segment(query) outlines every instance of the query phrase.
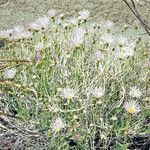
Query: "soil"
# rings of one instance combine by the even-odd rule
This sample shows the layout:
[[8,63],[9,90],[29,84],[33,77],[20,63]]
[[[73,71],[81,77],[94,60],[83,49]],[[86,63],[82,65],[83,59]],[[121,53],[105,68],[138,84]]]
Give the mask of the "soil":
[[[136,19],[132,13],[130,12],[128,8],[122,0],[0,0],[0,30],[2,29],[11,28],[12,26],[21,25],[25,23],[33,21],[37,16],[45,14],[47,11],[51,9],[55,9],[65,14],[68,12],[68,13],[72,15],[76,15],[78,11],[83,9],[87,9],[91,11],[91,20],[97,21],[99,22],[105,19],[106,20],[110,20],[114,22],[119,25],[123,24],[128,23],[132,24]],[[150,18],[150,11],[149,6],[142,7],[141,8],[139,4],[139,8],[141,12],[141,13],[145,15],[147,19]]]

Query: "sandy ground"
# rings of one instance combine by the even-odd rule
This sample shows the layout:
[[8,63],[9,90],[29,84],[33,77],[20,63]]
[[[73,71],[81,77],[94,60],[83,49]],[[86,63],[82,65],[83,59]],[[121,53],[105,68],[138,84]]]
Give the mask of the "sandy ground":
[[[78,11],[83,9],[87,9],[91,11],[91,20],[98,21],[100,21],[104,19],[113,21],[120,25],[127,23],[131,23],[134,22],[135,18],[132,14],[128,9],[126,5],[124,4],[122,0],[0,0],[0,29],[10,28],[10,27],[22,24],[33,21],[38,15],[42,15],[46,13],[48,10],[53,9],[60,10],[60,12],[65,13],[69,12],[69,14],[74,15],[76,15]],[[148,14],[147,11],[146,14]]]

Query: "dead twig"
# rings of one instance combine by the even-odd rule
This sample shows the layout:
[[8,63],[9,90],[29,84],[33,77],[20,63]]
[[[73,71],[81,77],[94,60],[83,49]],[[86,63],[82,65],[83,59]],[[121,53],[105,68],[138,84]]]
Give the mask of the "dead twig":
[[141,23],[147,34],[150,36],[150,27],[149,26],[141,16],[138,10],[134,1],[135,0],[130,0],[131,2],[126,1],[128,0],[123,0],[123,1],[128,7],[131,11]]
[[23,60],[11,59],[0,59],[0,62],[10,62],[23,63],[29,63],[31,61],[27,60]]
[[11,114],[5,113],[0,111],[0,116],[4,116],[16,119],[20,120],[24,120],[23,119],[17,116],[15,116]]

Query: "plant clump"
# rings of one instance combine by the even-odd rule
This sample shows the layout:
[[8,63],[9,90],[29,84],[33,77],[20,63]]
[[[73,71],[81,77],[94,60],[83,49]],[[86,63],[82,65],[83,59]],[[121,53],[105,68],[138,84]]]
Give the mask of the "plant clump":
[[8,144],[15,149],[29,148],[34,149],[60,149],[64,150],[73,149],[111,149],[127,149],[131,144],[129,139],[137,134],[147,134],[149,129],[148,126],[144,126],[146,119],[149,115],[149,68],[148,64],[150,51],[149,50],[150,43],[138,35],[138,30],[132,28],[133,34],[128,35],[129,28],[122,28],[119,32],[114,23],[110,21],[99,23],[93,23],[89,22],[90,12],[87,10],[80,11],[77,15],[66,19],[64,14],[59,15],[56,10],[50,10],[47,15],[38,18],[35,22],[29,23],[26,27],[20,26],[0,32],[0,41],[4,42],[0,49],[0,133],[0,139],[5,139],[5,142],[0,142],[0,146],[7,147]]

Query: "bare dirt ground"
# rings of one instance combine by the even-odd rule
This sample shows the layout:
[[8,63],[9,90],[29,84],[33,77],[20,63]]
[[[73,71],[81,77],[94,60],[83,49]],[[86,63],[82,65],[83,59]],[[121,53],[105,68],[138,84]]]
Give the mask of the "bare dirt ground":
[[[128,9],[127,7],[122,0],[0,0],[0,29],[10,28],[10,27],[18,25],[32,21],[39,15],[41,15],[45,14],[48,10],[53,9],[59,10],[60,12],[65,13],[69,12],[69,14],[74,15],[76,15],[78,11],[83,9],[87,9],[91,11],[91,20],[98,21],[100,21],[104,19],[106,20],[110,20],[120,25],[127,23],[133,23],[136,19],[133,15]],[[143,9],[144,14],[148,16],[150,16],[149,10],[147,10]]]

